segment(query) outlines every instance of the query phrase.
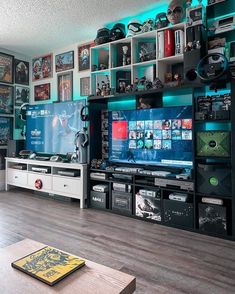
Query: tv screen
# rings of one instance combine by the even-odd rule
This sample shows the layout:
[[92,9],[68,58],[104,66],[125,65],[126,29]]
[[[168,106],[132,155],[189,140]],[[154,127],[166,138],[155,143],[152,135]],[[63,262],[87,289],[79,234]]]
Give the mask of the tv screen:
[[74,139],[77,131],[81,130],[84,126],[84,122],[81,121],[80,114],[81,109],[85,104],[85,100],[79,100],[77,101],[38,105],[28,106],[26,116],[26,148],[35,152],[64,154],[75,151]]
[[185,167],[192,166],[192,106],[180,106],[178,107],[169,107],[152,109],[120,111],[113,111],[109,112],[109,159],[111,162],[150,165]]

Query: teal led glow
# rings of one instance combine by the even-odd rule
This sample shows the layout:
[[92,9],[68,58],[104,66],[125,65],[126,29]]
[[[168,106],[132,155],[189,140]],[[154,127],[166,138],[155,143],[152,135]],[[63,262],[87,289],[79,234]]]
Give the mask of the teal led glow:
[[117,101],[113,101],[108,103],[108,109],[109,111],[118,110],[131,110],[136,109],[136,100],[135,98],[131,98],[131,99]]
[[224,130],[229,131],[231,130],[231,124],[229,123],[224,123],[212,122],[209,122],[205,123],[205,130],[208,131],[215,131],[219,130],[217,131],[222,130],[220,131]]
[[184,90],[179,89],[177,90],[173,90],[173,93],[175,93],[175,95],[172,95],[172,90],[165,90],[163,93],[163,107],[181,106],[185,106],[192,105],[192,90],[190,89],[182,89]]

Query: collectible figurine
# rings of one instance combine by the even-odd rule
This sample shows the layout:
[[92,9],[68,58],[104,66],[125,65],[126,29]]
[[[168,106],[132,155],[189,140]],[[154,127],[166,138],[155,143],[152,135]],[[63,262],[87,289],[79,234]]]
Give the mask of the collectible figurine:
[[98,82],[96,89],[96,94],[97,96],[101,96],[101,90],[99,86],[99,84]]
[[169,5],[168,8],[167,13],[167,17],[170,23],[174,25],[180,23],[182,20],[184,15],[184,11],[183,2],[182,0],[172,0]]
[[169,73],[165,73],[165,83],[173,82],[172,81],[172,77],[173,79],[172,74],[171,72],[167,72]]
[[129,46],[124,46],[122,47],[123,53],[123,65],[122,63],[123,66],[127,65],[127,53],[129,48],[127,47]]
[[159,78],[155,78],[152,85],[154,89],[160,89],[164,87],[160,79]]

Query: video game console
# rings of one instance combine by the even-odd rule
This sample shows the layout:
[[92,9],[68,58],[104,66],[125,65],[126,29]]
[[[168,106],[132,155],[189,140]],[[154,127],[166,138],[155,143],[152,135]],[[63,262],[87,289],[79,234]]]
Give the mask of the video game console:
[[108,191],[108,185],[104,185],[100,184],[99,185],[95,185],[91,188],[95,191],[98,192],[102,192],[103,193]]

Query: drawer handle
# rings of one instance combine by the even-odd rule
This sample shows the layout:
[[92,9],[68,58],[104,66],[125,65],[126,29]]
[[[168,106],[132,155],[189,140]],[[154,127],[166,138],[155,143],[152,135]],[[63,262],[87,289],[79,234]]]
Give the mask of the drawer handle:
[[67,187],[69,185],[64,184],[64,187]]
[[19,177],[17,176],[13,177],[16,179]]

